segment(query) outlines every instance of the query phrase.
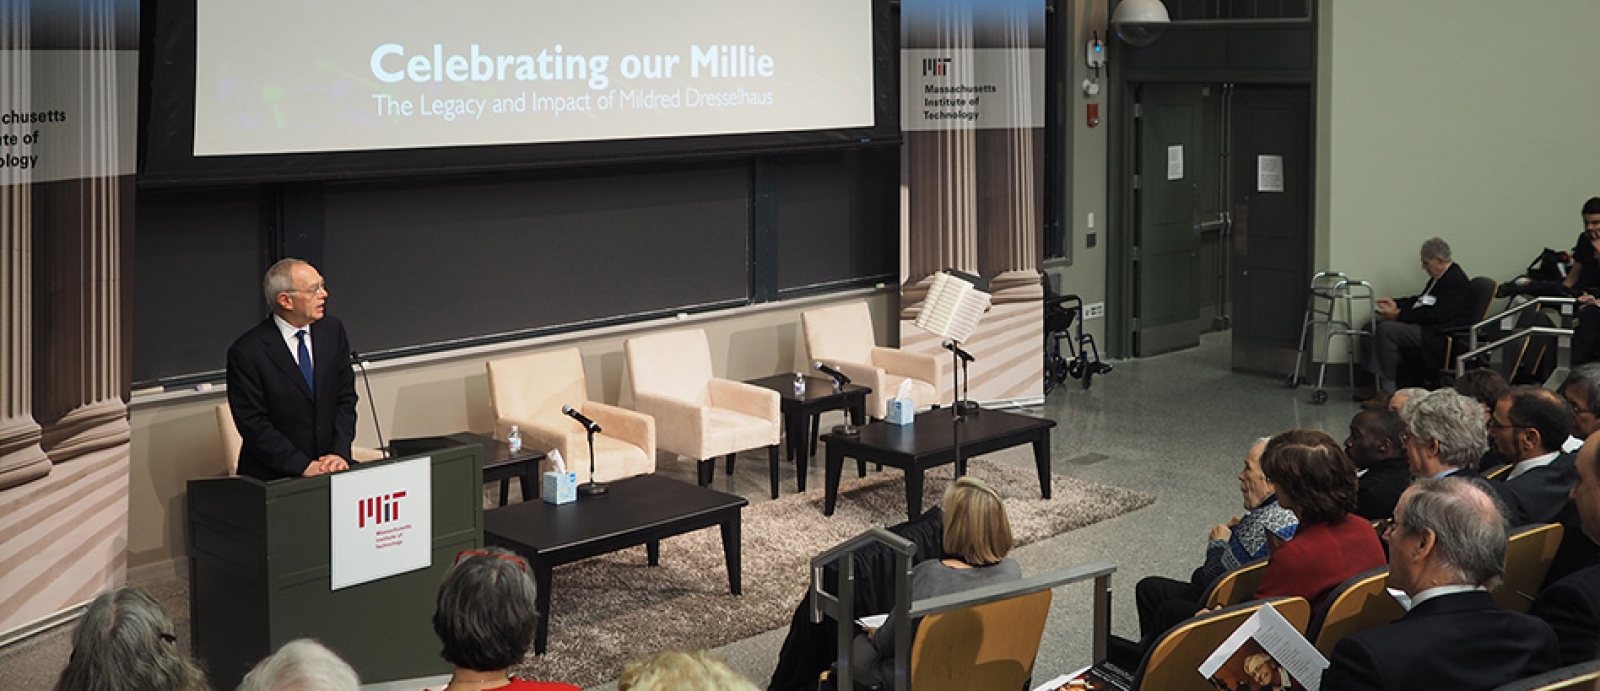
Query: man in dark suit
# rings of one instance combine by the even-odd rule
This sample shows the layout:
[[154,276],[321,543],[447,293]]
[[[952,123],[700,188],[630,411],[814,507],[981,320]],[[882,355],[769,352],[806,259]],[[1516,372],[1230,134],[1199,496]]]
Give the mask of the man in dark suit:
[[348,468],[355,428],[357,396],[349,361],[350,349],[342,323],[323,314],[328,293],[321,274],[307,262],[287,258],[271,266],[263,281],[264,293],[273,315],[237,339],[227,354],[227,391],[234,421],[243,441],[237,473],[263,480],[333,473]]
[[1544,388],[1523,386],[1512,389],[1498,399],[1487,424],[1491,439],[1504,458],[1513,465],[1504,482],[1491,484],[1506,508],[1506,519],[1514,526],[1556,521],[1568,503],[1568,496],[1574,480],[1573,469],[1574,454],[1561,452],[1561,448],[1573,429],[1574,417],[1570,406],[1556,394]]
[[1396,412],[1387,409],[1361,411],[1350,421],[1349,434],[1344,443],[1346,453],[1359,472],[1356,514],[1372,521],[1390,517],[1399,497],[1412,480],[1403,442],[1406,432],[1406,423]]
[[1551,670],[1560,665],[1556,636],[1547,623],[1529,615],[1500,609],[1485,586],[1501,574],[1507,539],[1506,522],[1480,479],[1446,478],[1417,480],[1401,497],[1388,533],[1390,571],[1387,585],[1404,591],[1413,603],[1406,615],[1389,625],[1356,633],[1337,643],[1321,684],[1323,691],[1348,691],[1354,689],[1450,689],[1454,691],[1484,690]]
[[[1565,577],[1541,591],[1531,606],[1530,613],[1548,622],[1554,630],[1559,641],[1562,666],[1593,660],[1600,649],[1600,562],[1592,562],[1583,568]],[[1576,481],[1571,492],[1583,533],[1591,537],[1600,534],[1600,468],[1596,467],[1600,437],[1593,437],[1582,446],[1576,461]]]
[[1380,408],[1385,406],[1387,396],[1395,392],[1397,371],[1402,360],[1414,361],[1427,368],[1435,370],[1444,367],[1446,338],[1444,330],[1471,324],[1478,315],[1473,315],[1470,282],[1464,271],[1453,263],[1451,249],[1445,241],[1436,237],[1423,242],[1420,252],[1421,265],[1430,278],[1419,295],[1402,298],[1379,298],[1374,303],[1380,320],[1372,326],[1376,357],[1367,367],[1377,380],[1375,395],[1364,402],[1365,407]]

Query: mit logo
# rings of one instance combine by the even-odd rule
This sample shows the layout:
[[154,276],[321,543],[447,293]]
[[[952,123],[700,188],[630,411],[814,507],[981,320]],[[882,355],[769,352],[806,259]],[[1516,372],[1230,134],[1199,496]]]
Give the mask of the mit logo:
[[398,520],[400,516],[399,507],[399,500],[406,496],[406,491],[398,491],[393,493],[364,499],[358,501],[358,528],[364,528],[367,524],[378,525]]
[[922,76],[946,76],[952,58],[926,58],[922,60]]

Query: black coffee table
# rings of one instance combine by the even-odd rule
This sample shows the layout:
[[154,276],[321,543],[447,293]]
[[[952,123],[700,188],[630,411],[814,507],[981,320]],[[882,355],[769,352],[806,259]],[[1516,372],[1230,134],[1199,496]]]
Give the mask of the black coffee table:
[[[853,457],[861,464],[868,461],[903,469],[906,475],[907,514],[912,520],[922,513],[923,473],[933,467],[957,461],[956,475],[965,474],[967,458],[1031,442],[1039,475],[1042,498],[1051,499],[1050,470],[1050,431],[1057,423],[1052,420],[998,410],[981,410],[958,419],[950,407],[920,413],[910,425],[892,425],[879,421],[860,427],[857,436],[824,435],[821,440],[826,444],[825,515],[832,515],[836,502],[844,458]],[[956,439],[960,444],[961,460],[956,459]]]
[[526,558],[536,581],[539,619],[534,644],[535,654],[544,654],[547,644],[553,567],[641,544],[646,544],[648,564],[659,565],[659,540],[714,525],[720,526],[730,592],[741,595],[741,510],[749,503],[745,498],[653,475],[644,475],[611,482],[609,493],[558,506],[539,501],[530,501],[484,511],[484,543],[509,548]]
[[[873,391],[870,387],[848,384],[836,391],[831,379],[804,376],[805,388],[803,393],[795,394],[793,373],[750,380],[746,383],[776,391],[780,396],[780,407],[784,420],[787,460],[794,461],[799,458],[797,468],[797,490],[804,493],[810,457],[815,455],[820,413],[835,410],[845,410],[850,417],[852,424],[859,425],[865,421],[865,397]],[[773,498],[777,497],[775,488]]]

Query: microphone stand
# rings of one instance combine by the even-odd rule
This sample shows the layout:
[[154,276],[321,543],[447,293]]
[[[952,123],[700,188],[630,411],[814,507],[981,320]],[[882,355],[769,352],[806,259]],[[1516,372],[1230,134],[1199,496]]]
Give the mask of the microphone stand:
[[595,431],[592,426],[585,426],[590,458],[590,477],[588,482],[577,487],[578,494],[587,497],[605,495],[609,490],[608,486],[595,481],[595,462],[594,439]]
[[351,360],[361,372],[363,382],[369,403],[369,409],[372,414],[372,421],[379,444],[378,448],[385,458],[389,458],[389,450],[379,425],[375,402],[370,386],[370,379],[365,368],[364,360],[357,352],[351,351],[350,356]]

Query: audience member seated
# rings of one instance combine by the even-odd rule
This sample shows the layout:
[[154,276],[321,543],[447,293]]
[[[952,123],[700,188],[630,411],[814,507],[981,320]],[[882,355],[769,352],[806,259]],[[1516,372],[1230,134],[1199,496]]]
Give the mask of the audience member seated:
[[1416,479],[1445,477],[1454,475],[1471,476],[1476,474],[1476,464],[1488,448],[1486,421],[1479,403],[1448,388],[1411,397],[1401,411],[1409,430],[1405,448],[1411,475]]
[[209,688],[204,675],[186,654],[188,646],[178,644],[172,622],[155,601],[143,590],[127,587],[100,594],[87,608],[73,634],[71,658],[59,677],[56,691],[91,691],[114,690],[143,691],[203,691]]
[[[1013,545],[1011,527],[1001,498],[997,492],[975,477],[962,476],[945,491],[942,501],[944,558],[920,562],[912,569],[911,596],[914,601],[1021,579],[1021,571],[1016,561],[1007,557]],[[852,679],[862,685],[875,686],[893,683],[895,636],[912,634],[894,631],[892,620],[879,629],[866,628],[853,640]]]
[[525,561],[508,551],[498,548],[462,551],[440,587],[433,622],[434,632],[443,645],[440,656],[455,667],[445,691],[469,691],[479,689],[578,691],[578,687],[569,684],[526,681],[512,678],[507,670],[522,661],[534,638],[537,623],[536,588]]
[[1280,505],[1273,486],[1261,472],[1260,460],[1268,440],[1261,437],[1249,448],[1242,471],[1237,476],[1245,514],[1211,529],[1202,565],[1195,569],[1188,582],[1153,575],[1140,580],[1136,587],[1136,602],[1140,621],[1141,651],[1172,626],[1193,616],[1203,604],[1202,599],[1213,582],[1228,571],[1269,555],[1269,534],[1283,540],[1293,538],[1298,521],[1295,515]]
[[618,691],[757,691],[757,687],[730,669],[727,664],[706,651],[688,652],[665,651],[627,665],[617,685]]
[[1563,446],[1563,450],[1573,450],[1596,431],[1600,431],[1600,415],[1595,410],[1600,407],[1600,363],[1590,363],[1573,368],[1560,386],[1559,391],[1563,399],[1569,404],[1575,417],[1573,431],[1578,444],[1573,444],[1571,439]]
[[1488,424],[1495,445],[1513,466],[1504,481],[1492,485],[1506,509],[1506,516],[1512,526],[1554,522],[1566,505],[1573,482],[1573,454],[1561,452],[1561,447],[1573,428],[1573,416],[1570,406],[1552,391],[1536,387],[1515,387],[1499,399]]
[[1374,407],[1383,407],[1387,396],[1397,390],[1396,375],[1402,360],[1416,363],[1430,371],[1444,368],[1447,339],[1444,332],[1448,329],[1470,325],[1474,320],[1469,279],[1460,266],[1454,263],[1449,245],[1436,236],[1424,242],[1420,251],[1421,264],[1429,279],[1420,295],[1401,298],[1378,298],[1374,305],[1380,321],[1372,327],[1376,357],[1367,367],[1377,380],[1377,389],[1365,403]]
[[1397,413],[1386,409],[1361,411],[1350,421],[1349,434],[1344,443],[1346,454],[1358,471],[1358,486],[1355,513],[1370,520],[1380,520],[1390,517],[1399,497],[1412,480],[1405,449],[1406,424]]
[[310,639],[299,639],[287,643],[275,653],[261,661],[242,681],[238,691],[359,691],[360,683],[357,673],[336,654],[318,642]]
[[1332,437],[1318,430],[1298,429],[1281,433],[1270,439],[1262,455],[1262,470],[1276,489],[1279,503],[1299,518],[1295,537],[1273,551],[1254,598],[1305,597],[1314,609],[1321,606],[1327,595],[1344,580],[1364,571],[1384,565],[1384,550],[1370,522],[1348,512],[1354,507],[1357,490],[1356,470]]
[[1453,387],[1457,392],[1477,400],[1484,407],[1485,416],[1491,413],[1495,403],[1510,387],[1505,377],[1496,370],[1485,366],[1475,369],[1469,370],[1456,381]]
[[1600,256],[1596,253],[1600,245],[1600,197],[1592,197],[1584,203],[1580,212],[1584,231],[1577,237],[1572,251],[1573,265],[1561,281],[1519,279],[1497,291],[1497,296],[1524,295],[1575,297],[1579,300],[1578,320],[1571,342],[1572,365],[1581,365],[1596,359],[1600,345],[1600,307],[1596,306],[1594,295],[1600,292]]
[[1414,397],[1426,394],[1430,392],[1428,389],[1420,387],[1406,387],[1398,390],[1393,394],[1389,396],[1387,403],[1384,407],[1398,414],[1404,415],[1403,409],[1405,404]]
[[1556,638],[1548,624],[1528,615],[1499,609],[1486,587],[1501,575],[1507,542],[1506,522],[1480,479],[1420,479],[1403,494],[1386,537],[1389,545],[1389,587],[1404,591],[1412,603],[1407,614],[1389,625],[1352,634],[1337,643],[1320,687],[1326,691],[1361,689],[1449,689],[1453,691],[1487,690],[1553,669],[1560,664]]
[[[1547,621],[1555,631],[1561,650],[1561,666],[1594,660],[1600,647],[1600,562],[1590,562],[1587,566],[1563,578],[1541,591],[1532,603],[1529,613]],[[1600,438],[1591,438],[1578,452],[1576,463],[1576,480],[1572,493],[1572,500],[1580,517],[1581,532],[1592,540],[1600,533],[1600,468],[1596,467]]]

